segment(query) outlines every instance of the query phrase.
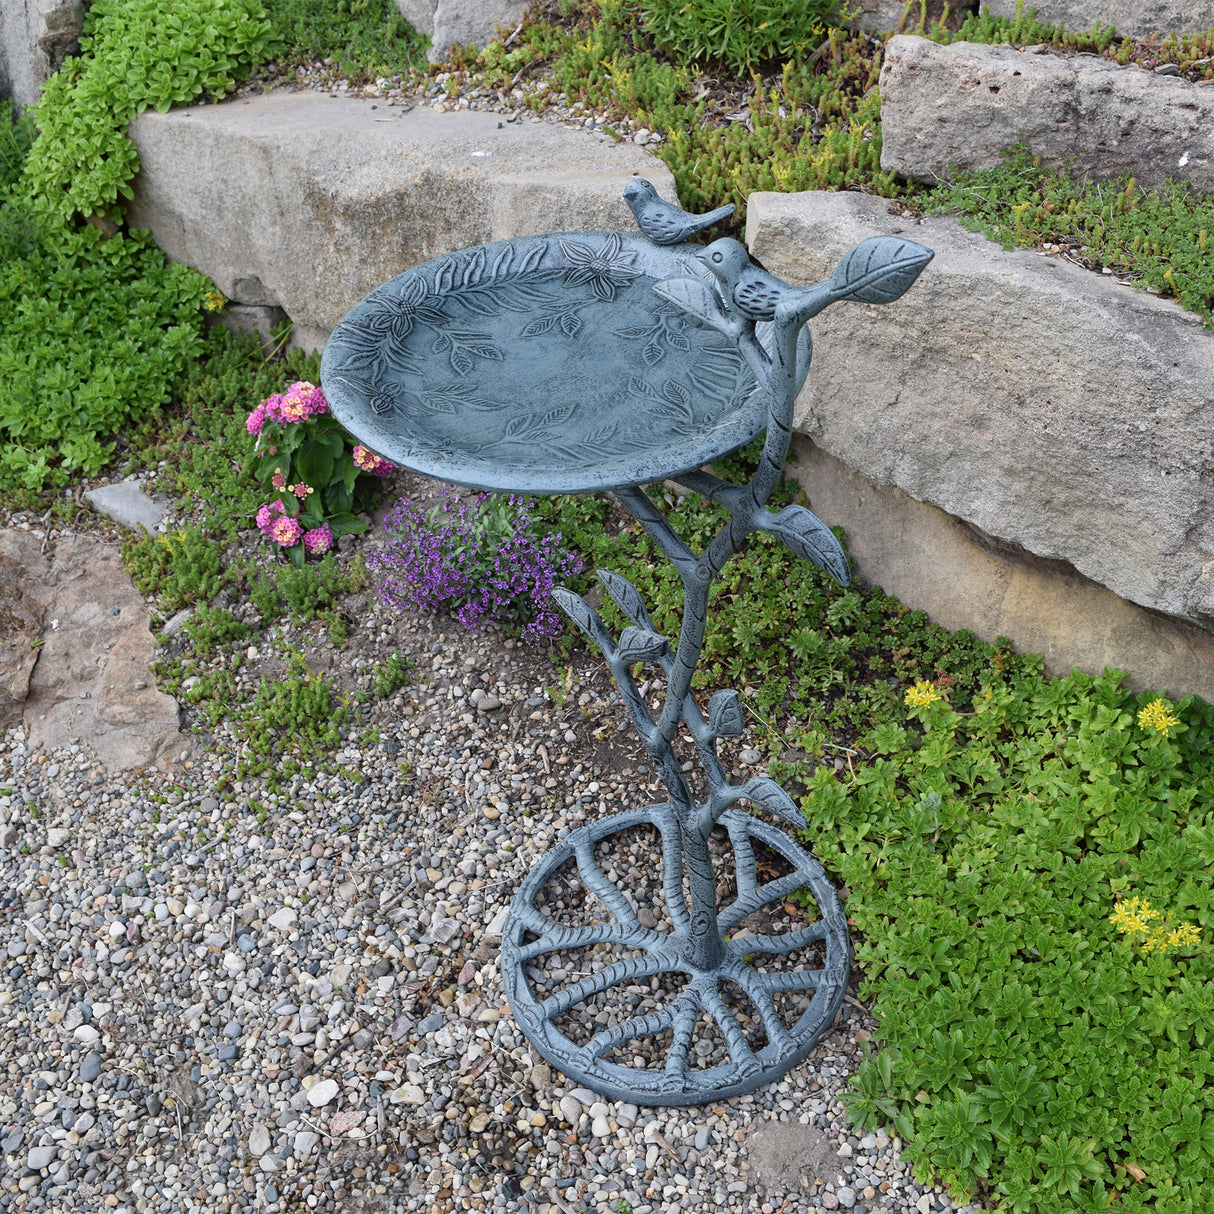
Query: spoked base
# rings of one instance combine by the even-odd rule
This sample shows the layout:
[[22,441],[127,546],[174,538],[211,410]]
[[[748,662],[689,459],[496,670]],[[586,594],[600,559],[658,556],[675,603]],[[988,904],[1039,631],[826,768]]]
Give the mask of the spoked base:
[[[692,1105],[745,1093],[775,1080],[805,1058],[831,1025],[844,997],[849,970],[849,948],[845,916],[820,864],[779,830],[747,814],[730,809],[718,821],[729,836],[716,841],[724,889],[717,920],[724,958],[713,969],[698,968],[688,960],[695,913],[686,894],[683,838],[672,806],[660,804],[606,818],[577,830],[542,859],[519,889],[503,934],[502,959],[506,995],[515,1018],[540,1053],[566,1076],[607,1097],[642,1105]],[[784,902],[800,890],[812,896],[819,918],[788,930]],[[661,871],[651,851],[652,829],[660,832]]]

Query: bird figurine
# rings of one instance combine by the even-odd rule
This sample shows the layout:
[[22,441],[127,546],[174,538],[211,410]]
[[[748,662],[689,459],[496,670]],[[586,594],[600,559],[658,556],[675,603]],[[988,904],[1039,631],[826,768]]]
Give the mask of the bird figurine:
[[735,209],[733,204],[728,204],[705,214],[693,215],[662,199],[649,181],[637,178],[630,181],[624,191],[624,197],[642,233],[654,243],[663,246],[681,243],[729,216]]
[[755,267],[752,263],[744,246],[732,238],[723,238],[714,242],[696,254],[719,279],[728,305],[732,306],[737,312],[751,320],[771,320],[775,315],[777,305],[781,300],[810,295],[811,289],[794,287]]

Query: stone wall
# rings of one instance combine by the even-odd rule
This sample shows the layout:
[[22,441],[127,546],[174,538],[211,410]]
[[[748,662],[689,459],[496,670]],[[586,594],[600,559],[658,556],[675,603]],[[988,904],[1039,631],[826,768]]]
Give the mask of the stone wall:
[[19,109],[32,104],[38,99],[43,83],[57,70],[67,55],[77,50],[85,5],[82,0],[0,0],[0,96],[11,97]]
[[483,242],[549,231],[632,227],[621,192],[633,175],[643,171],[668,198],[675,198],[673,180],[663,165],[641,148],[548,123],[504,123],[491,114],[415,108],[408,112],[368,101],[310,93],[273,93],[244,102],[144,113],[130,127],[142,164],[127,217],[132,226],[149,228],[162,250],[210,276],[225,295],[241,305],[282,308],[294,320],[300,345],[323,346],[329,331],[354,303],[384,281],[430,257]]
[[917,36],[896,36],[887,43],[880,80],[882,104],[882,167],[925,182],[947,177],[954,169],[965,171],[998,166],[1009,146],[1022,142],[1045,163],[1091,180],[1110,180],[1129,172],[1143,188],[1158,188],[1170,178],[1186,179],[1197,192],[1214,193],[1214,88],[1094,57],[1053,54],[1042,49],[960,43],[944,46]]
[[[1038,20],[1063,24],[1067,30],[1084,32],[1097,23],[1103,26],[1113,25],[1119,34],[1148,36],[1167,31],[1202,33],[1214,28],[1214,0],[1026,0],[1024,10],[1036,8]],[[1015,17],[1016,0],[983,0],[982,9],[998,16]]]
[[[903,234],[935,250],[937,255],[908,296],[886,308],[838,304],[813,322],[815,359],[797,410],[797,429],[854,476],[852,499],[884,503],[881,509],[823,506],[821,516],[846,528],[865,580],[895,588],[908,605],[941,612],[941,586],[952,585],[957,605],[985,600],[963,565],[955,566],[947,544],[922,565],[922,586],[890,571],[886,536],[890,511],[935,518],[942,511],[1004,560],[1012,553],[1113,593],[1127,605],[1116,628],[1092,622],[1086,649],[1060,642],[1055,661],[1097,669],[1112,661],[1151,685],[1156,662],[1178,651],[1198,653],[1214,626],[1214,335],[1176,305],[1031,251],[1007,252],[948,218],[912,219],[884,200],[852,194],[754,194],[749,201],[747,235],[751,249],[772,272],[799,284],[825,278],[849,246],[874,234]],[[951,625],[1004,633],[1033,650],[1057,610],[1017,590],[1021,624],[1008,613],[948,612]],[[1182,660],[1172,691],[1197,691],[1200,671],[1185,680]],[[1183,641],[1160,640],[1161,619]]]

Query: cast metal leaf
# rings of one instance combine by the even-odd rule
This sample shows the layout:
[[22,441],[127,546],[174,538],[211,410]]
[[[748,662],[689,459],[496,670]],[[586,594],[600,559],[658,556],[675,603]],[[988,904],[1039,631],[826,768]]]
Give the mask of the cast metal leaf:
[[708,724],[713,736],[727,738],[738,737],[744,730],[744,716],[739,695],[736,690],[729,689],[717,691],[711,698],[709,705]]
[[932,251],[914,242],[890,236],[868,238],[851,249],[839,262],[830,283],[832,298],[874,304],[885,304],[900,298],[913,284],[934,255]]
[[835,579],[841,586],[848,587],[851,579],[847,559],[841,545],[827,526],[810,511],[804,507],[794,505],[786,507],[776,515],[760,519],[759,526],[764,530],[778,536],[795,555],[812,563]]
[[616,651],[619,658],[628,663],[647,662],[663,657],[668,651],[668,643],[666,638],[655,632],[636,626],[627,626],[621,635]]

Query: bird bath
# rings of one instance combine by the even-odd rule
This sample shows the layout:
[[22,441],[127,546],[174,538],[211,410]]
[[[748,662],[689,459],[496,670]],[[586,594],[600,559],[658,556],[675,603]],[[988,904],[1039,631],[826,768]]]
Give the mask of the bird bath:
[[[334,332],[323,356],[321,380],[334,414],[365,445],[403,467],[462,485],[495,491],[543,494],[611,490],[675,566],[684,587],[684,615],[677,643],[658,634],[638,590],[619,574],[600,571],[599,579],[629,623],[617,637],[588,603],[565,589],[553,591],[560,606],[604,654],[635,727],[671,799],[613,815],[577,829],[541,859],[516,894],[502,937],[503,980],[511,1009],[528,1039],[568,1077],[609,1097],[641,1104],[695,1104],[743,1093],[779,1077],[806,1056],[832,1023],[845,993],[850,958],[845,916],[820,864],[781,830],[733,806],[745,801],[796,827],[805,825],[791,798],[769,778],[730,784],[717,743],[742,733],[745,715],[737,691],[716,691],[704,706],[690,688],[705,634],[709,586],[753,531],[766,531],[846,585],[848,561],[828,527],[803,507],[765,508],[784,471],[794,402],[812,353],[805,321],[836,300],[885,304],[908,290],[932,253],[892,236],[864,241],[844,257],[831,280],[809,288],[795,288],[754,269],[737,241],[668,245],[617,233],[568,233],[499,242],[435,259],[396,277],[355,306]],[[692,552],[640,486],[670,478],[726,507],[730,518],[703,551]],[[606,860],[621,839],[654,841],[650,865],[661,890],[661,915],[641,914],[633,888]],[[732,485],[700,467],[766,433],[760,468],[747,486]],[[809,907],[807,924],[773,934],[755,928],[763,913],[795,896]],[[681,737],[701,769],[695,786],[675,750]],[[661,705],[641,691],[657,669],[666,683]],[[724,852],[733,858],[725,899],[717,898]]]

